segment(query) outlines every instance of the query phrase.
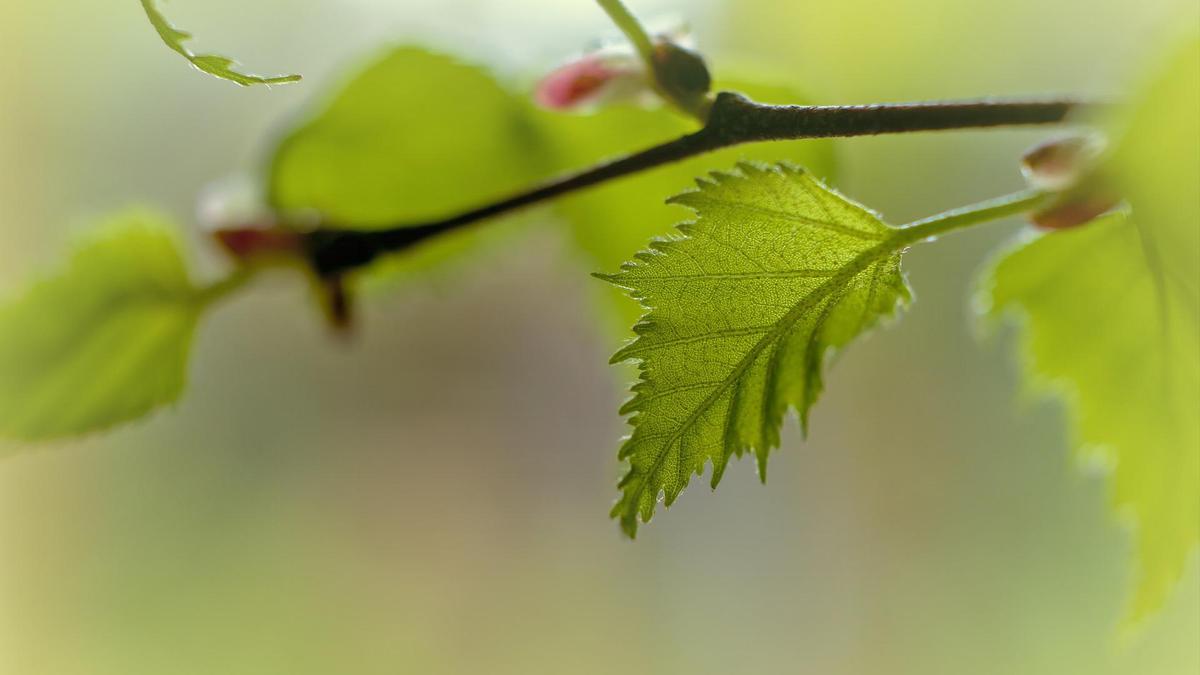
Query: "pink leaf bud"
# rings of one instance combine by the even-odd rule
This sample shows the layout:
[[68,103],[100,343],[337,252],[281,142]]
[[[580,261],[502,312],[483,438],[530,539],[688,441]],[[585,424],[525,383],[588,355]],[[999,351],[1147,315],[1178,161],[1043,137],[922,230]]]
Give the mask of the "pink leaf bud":
[[623,98],[650,90],[650,84],[640,63],[632,53],[620,53],[612,49],[588,54],[553,71],[542,79],[535,90],[535,99],[539,105],[552,110],[574,110],[588,107],[617,98]]
[[1030,221],[1040,228],[1050,230],[1068,229],[1088,223],[1116,207],[1121,201],[1097,170],[1105,145],[1103,137],[1093,134],[1084,136],[1072,136],[1054,139],[1040,144],[1026,152],[1022,159],[1022,171],[1030,187],[1055,194],[1049,204],[1029,214]]

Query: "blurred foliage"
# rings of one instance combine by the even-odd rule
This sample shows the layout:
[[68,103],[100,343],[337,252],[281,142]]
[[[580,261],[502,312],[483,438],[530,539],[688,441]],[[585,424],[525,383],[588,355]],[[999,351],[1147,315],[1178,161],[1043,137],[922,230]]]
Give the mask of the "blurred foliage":
[[352,76],[315,117],[284,137],[274,155],[269,172],[269,202],[285,213],[312,211],[325,222],[344,227],[370,229],[410,222],[414,224],[504,196],[527,185],[540,169],[532,128],[525,117],[522,102],[502,88],[485,70],[415,48],[397,48]]
[[1130,514],[1137,528],[1139,579],[1130,612],[1135,620],[1160,607],[1183,572],[1200,536],[1200,294],[1196,285],[1200,260],[1200,117],[1200,41],[1191,41],[1140,96],[1107,169],[1133,206],[1133,217],[1111,216],[1073,230],[1047,234],[1023,244],[999,260],[988,282],[993,314],[1017,307],[1025,314],[1027,376],[1043,388],[1059,393],[1073,408],[1074,440],[1087,456],[1100,456],[1113,470],[1113,505]]
[[97,431],[140,417],[179,398],[186,380],[187,358],[196,322],[207,296],[190,282],[171,228],[160,216],[136,212],[112,218],[89,242],[79,248],[61,273],[41,281],[0,309],[0,434],[27,440],[42,440]]

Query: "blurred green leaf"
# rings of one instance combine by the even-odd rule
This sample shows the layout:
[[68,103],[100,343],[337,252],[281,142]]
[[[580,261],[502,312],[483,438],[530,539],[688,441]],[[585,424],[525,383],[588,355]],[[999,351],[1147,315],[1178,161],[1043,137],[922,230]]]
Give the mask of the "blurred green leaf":
[[718,485],[730,457],[754,450],[763,479],[769,450],[779,444],[779,429],[789,405],[798,408],[805,428],[808,412],[823,388],[822,369],[827,352],[845,345],[910,299],[892,229],[871,212],[836,193],[799,168],[742,164],[736,174],[713,173],[711,181],[699,181],[700,189],[677,196],[670,201],[695,210],[698,219],[679,226],[680,237],[656,240],[618,273],[604,278],[627,290],[650,310],[635,328],[638,337],[614,356],[612,361],[638,360],[642,375],[622,413],[631,413],[632,434],[619,453],[631,466],[620,486],[624,494],[612,511],[630,536],[635,536],[639,519],[650,520],[661,491],[668,507],[709,460],[713,465],[712,486]]
[[[570,220],[572,235],[592,267],[612,271],[655,236],[669,232],[677,220],[676,212],[663,198],[690,185],[694,176],[705,174],[714,167],[729,166],[741,160],[794,161],[822,179],[831,179],[834,168],[833,142],[828,140],[805,141],[765,143],[727,149],[614,181],[562,199],[557,203],[562,213]],[[561,170],[585,166],[629,152],[640,150],[696,130],[696,123],[667,109],[650,109],[633,106],[607,107],[585,116],[538,111],[538,123],[552,145],[551,153]],[[806,97],[786,87],[764,85],[747,78],[718,82],[718,89],[739,91],[765,103],[806,104]],[[605,289],[605,294],[616,310],[613,325],[623,337],[643,310],[617,289]]]
[[179,398],[185,381],[188,352],[198,316],[208,296],[191,283],[168,224],[159,216],[133,212],[110,221],[101,234],[78,249],[63,271],[38,283],[0,308],[0,435],[32,441],[77,435],[102,429],[140,417]]
[[1033,238],[999,260],[987,281],[992,315],[1016,308],[1024,318],[1024,354],[1030,381],[1061,394],[1072,412],[1075,441],[1085,455],[1103,457],[1113,469],[1112,499],[1116,510],[1131,517],[1137,529],[1139,580],[1131,606],[1131,618],[1138,619],[1161,606],[1200,539],[1200,300],[1197,277],[1200,266],[1200,202],[1195,191],[1200,184],[1200,42],[1191,42],[1167,70],[1142,93],[1108,165],[1108,174],[1132,205],[1133,215],[1114,214],[1082,227]]
[[153,0],[141,0],[144,11],[163,42],[171,49],[184,57],[196,68],[215,77],[233,82],[241,86],[285,84],[300,81],[302,76],[294,75],[263,77],[239,72],[233,67],[239,64],[230,58],[216,55],[198,55],[184,46],[184,42],[192,39],[192,35],[173,26],[156,7]]
[[369,229],[433,219],[501,197],[524,187],[544,170],[537,137],[527,117],[525,104],[499,86],[487,71],[414,48],[400,48],[391,52],[355,76],[316,116],[285,136],[271,162],[268,186],[271,205],[285,212],[313,211],[328,223],[351,228]]

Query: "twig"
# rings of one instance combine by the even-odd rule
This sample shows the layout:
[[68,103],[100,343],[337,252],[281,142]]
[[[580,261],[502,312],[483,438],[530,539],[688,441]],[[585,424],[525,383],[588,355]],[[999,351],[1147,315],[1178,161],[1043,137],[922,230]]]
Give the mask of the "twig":
[[726,92],[717,95],[706,125],[692,134],[550,181],[510,197],[432,222],[399,224],[391,228],[374,231],[355,231],[327,223],[306,237],[310,260],[319,275],[336,276],[367,264],[380,255],[400,251],[433,236],[618,178],[709,152],[749,142],[859,136],[927,131],[1062,123],[1073,113],[1094,105],[1066,99],[1013,101],[988,99],[979,101],[910,103],[855,106],[784,106],[756,103],[739,94]]

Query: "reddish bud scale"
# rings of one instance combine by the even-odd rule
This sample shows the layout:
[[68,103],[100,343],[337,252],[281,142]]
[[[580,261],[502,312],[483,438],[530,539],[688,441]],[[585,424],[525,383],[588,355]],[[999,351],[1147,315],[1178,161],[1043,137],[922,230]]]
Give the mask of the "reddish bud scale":
[[1074,228],[1092,221],[1117,207],[1119,201],[1105,194],[1097,193],[1084,193],[1070,195],[1030,215],[1031,222],[1039,228],[1047,230],[1060,230]]
[[599,95],[604,87],[615,79],[625,74],[624,71],[611,67],[598,55],[589,55],[559,68],[547,75],[539,84],[535,93],[535,98],[538,104],[550,109],[559,110],[575,108],[585,104]]
[[1077,135],[1049,140],[1035,146],[1025,153],[1022,159],[1022,173],[1031,185],[1042,189],[1059,191],[1068,189],[1080,183],[1095,166],[1104,149],[1104,141],[1096,136],[1081,136]]
[[266,229],[246,227],[215,230],[212,234],[220,246],[233,257],[243,262],[248,260],[266,257],[291,256],[300,255],[303,251],[303,240],[300,234],[292,231],[275,228]]
[[1057,194],[1050,204],[1030,214],[1029,219],[1037,227],[1048,230],[1064,230],[1084,225],[1116,207],[1120,201],[1098,173],[1097,168],[1105,144],[1102,138],[1095,135],[1083,136],[1078,135],[1048,140],[1030,149],[1022,158],[1022,171],[1031,187]]

